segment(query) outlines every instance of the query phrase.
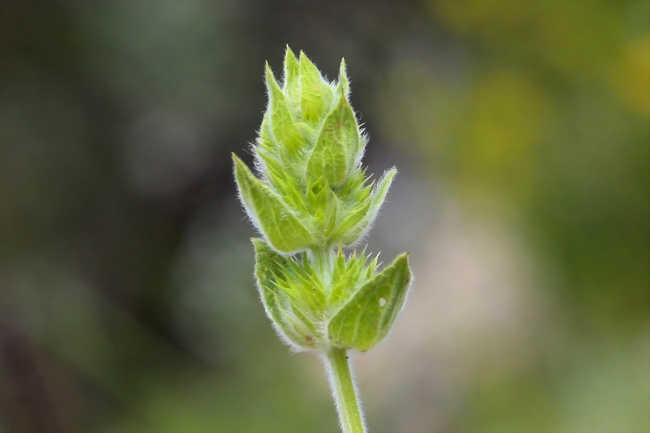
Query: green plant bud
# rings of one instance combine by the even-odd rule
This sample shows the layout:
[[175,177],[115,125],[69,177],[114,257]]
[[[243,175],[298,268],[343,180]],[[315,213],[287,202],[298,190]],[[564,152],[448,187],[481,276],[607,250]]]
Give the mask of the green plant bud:
[[[269,103],[253,150],[257,168],[262,178],[257,180],[241,163],[235,163],[237,179],[243,182],[239,187],[242,200],[255,225],[278,252],[292,253],[312,248],[324,248],[340,245],[351,245],[359,242],[372,225],[394,176],[394,171],[387,173],[373,189],[359,165],[366,145],[366,139],[361,130],[349,101],[349,82],[344,61],[342,60],[337,84],[327,82],[312,62],[301,51],[299,59],[287,48],[284,67],[284,77],[282,85],[277,82],[267,63],[266,68],[266,81]],[[294,230],[294,234],[285,239],[285,230]]]
[[235,162],[235,173],[240,195],[250,218],[256,226],[269,242],[277,251],[289,253],[301,250],[312,244],[312,237],[309,230],[302,223],[287,207],[283,200],[266,185],[256,178],[242,161],[233,154],[233,158]]
[[316,334],[317,328],[313,320],[309,320],[302,312],[293,309],[288,295],[278,287],[276,280],[278,275],[288,268],[288,259],[276,253],[262,239],[253,239],[256,256],[255,274],[261,299],[266,313],[280,337],[286,342],[297,349],[310,350],[314,349],[321,338]]
[[408,263],[408,254],[402,254],[389,266],[382,272],[363,285],[332,319],[328,326],[328,333],[333,345],[348,348],[354,348],[362,351],[366,351],[384,339],[388,333],[402,308],[412,279],[412,275]]

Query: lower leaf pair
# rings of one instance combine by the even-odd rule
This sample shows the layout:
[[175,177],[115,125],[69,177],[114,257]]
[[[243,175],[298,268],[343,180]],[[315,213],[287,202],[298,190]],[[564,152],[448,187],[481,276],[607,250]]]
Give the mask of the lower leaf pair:
[[376,272],[376,259],[366,263],[366,257],[353,255],[346,259],[341,252],[326,251],[324,255],[326,262],[323,266],[315,266],[304,251],[302,260],[297,256],[288,257],[277,253],[263,239],[253,239],[256,252],[256,277],[261,298],[268,316],[282,339],[297,350],[328,350],[335,347],[365,351],[376,345],[386,337],[403,306],[413,277],[408,264],[408,254],[399,255],[395,261],[380,272]]

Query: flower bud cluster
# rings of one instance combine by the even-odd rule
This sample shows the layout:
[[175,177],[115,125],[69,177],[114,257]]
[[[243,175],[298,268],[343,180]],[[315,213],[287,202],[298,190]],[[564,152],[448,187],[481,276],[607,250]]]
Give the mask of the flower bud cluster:
[[241,200],[250,218],[264,238],[253,240],[256,252],[256,277],[261,298],[267,314],[281,338],[297,350],[327,350],[334,347],[369,349],[386,336],[403,305],[412,279],[407,254],[402,254],[381,272],[377,272],[377,259],[369,259],[364,253],[345,256],[341,247],[357,243],[370,228],[383,202],[396,171],[391,169],[375,184],[371,183],[360,165],[367,141],[349,101],[349,82],[346,75],[345,62],[341,62],[338,80],[332,83],[325,80],[314,64],[301,52],[299,58],[287,47],[282,84],[278,83],[267,64],[266,83],[269,101],[253,151],[257,176],[234,154],[235,174]]
[[343,60],[341,64],[338,81],[333,84],[324,79],[314,64],[302,52],[298,60],[291,50],[287,49],[284,68],[284,79],[282,85],[277,82],[267,64],[266,71],[266,84],[269,102],[254,149],[255,161],[259,179],[235,156],[235,172],[242,200],[252,221],[274,249],[282,253],[294,253],[310,248],[325,248],[333,246],[354,244],[360,240],[374,221],[396,171],[392,168],[373,188],[360,165],[367,140],[359,126],[354,112],[349,102],[349,84]]

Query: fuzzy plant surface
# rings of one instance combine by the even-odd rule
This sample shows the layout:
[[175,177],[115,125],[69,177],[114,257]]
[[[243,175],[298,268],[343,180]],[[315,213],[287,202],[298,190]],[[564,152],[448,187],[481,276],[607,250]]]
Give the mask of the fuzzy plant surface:
[[278,83],[267,63],[266,68],[266,84],[269,101],[256,142],[252,147],[255,164],[255,174],[233,153],[235,176],[240,198],[249,217],[262,236],[253,240],[256,256],[255,274],[260,295],[265,310],[280,338],[296,351],[313,351],[321,355],[325,362],[342,430],[346,433],[366,432],[356,386],[352,378],[347,350],[367,351],[386,337],[403,306],[413,278],[408,262],[408,254],[401,254],[389,265],[379,271],[377,258],[356,250],[346,253],[345,249],[362,241],[375,219],[396,173],[394,168],[388,171],[376,182],[372,182],[361,163],[367,141],[349,101],[350,89],[343,59],[337,82],[328,82],[302,51],[298,59],[287,46],[282,83]]

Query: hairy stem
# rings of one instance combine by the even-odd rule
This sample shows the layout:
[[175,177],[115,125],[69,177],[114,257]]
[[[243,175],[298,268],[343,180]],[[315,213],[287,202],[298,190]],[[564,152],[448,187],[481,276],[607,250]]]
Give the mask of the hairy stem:
[[330,384],[338,413],[341,426],[344,433],[365,433],[365,427],[355,384],[353,380],[347,354],[347,350],[343,348],[332,348],[327,353],[327,364],[329,372]]
[[322,277],[325,277],[323,282],[328,283],[331,279],[332,269],[334,257],[335,257],[334,252],[331,248],[327,248],[319,249],[311,248],[306,251],[309,260]]

